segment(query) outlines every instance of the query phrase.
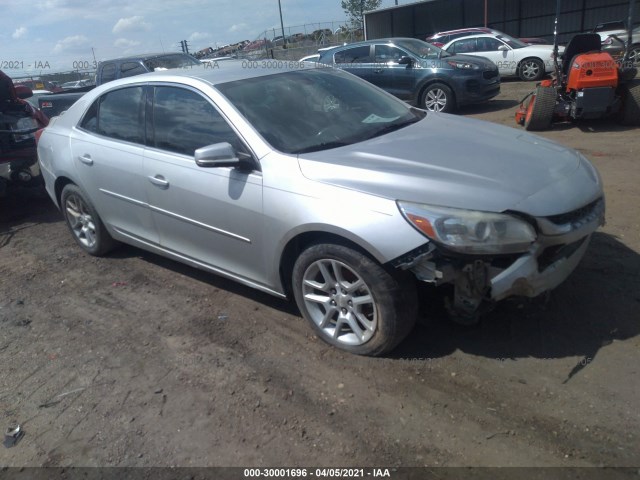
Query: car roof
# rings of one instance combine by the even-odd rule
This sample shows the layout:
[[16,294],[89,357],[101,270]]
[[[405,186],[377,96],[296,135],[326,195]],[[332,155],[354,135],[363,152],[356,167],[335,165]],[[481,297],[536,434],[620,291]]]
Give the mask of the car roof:
[[[391,37],[389,38],[382,38],[362,41],[350,43],[345,45],[331,47],[326,51],[331,50],[347,48],[356,46],[360,46],[377,44],[381,44],[388,43],[386,44],[396,43],[400,41],[417,41],[427,43],[420,39],[408,37]],[[326,53],[320,49],[318,51],[322,53]]]
[[494,30],[486,27],[469,27],[460,29],[445,31],[435,33],[428,38],[431,38],[441,36],[470,31],[476,31],[485,33],[489,33],[498,30]]
[[182,52],[160,52],[158,53],[152,53],[135,55],[120,57],[115,58],[106,60],[102,60],[101,63],[121,61],[134,60],[142,60],[159,57],[173,55],[187,55]]
[[133,83],[161,81],[175,81],[181,78],[189,78],[202,80],[214,86],[218,84],[290,71],[318,69],[318,67],[305,65],[298,62],[274,62],[273,66],[269,65],[257,68],[247,68],[247,60],[230,60],[218,63],[213,67],[206,64],[183,68],[169,69],[147,73],[109,82],[103,86],[122,85]]

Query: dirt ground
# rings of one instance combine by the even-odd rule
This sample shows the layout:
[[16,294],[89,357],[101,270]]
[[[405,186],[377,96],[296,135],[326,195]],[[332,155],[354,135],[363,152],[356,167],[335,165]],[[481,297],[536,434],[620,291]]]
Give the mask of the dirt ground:
[[[582,151],[598,168],[604,180],[607,199],[607,224],[595,235],[585,259],[571,277],[549,296],[532,302],[506,301],[474,328],[455,326],[439,314],[417,327],[407,340],[388,358],[363,358],[343,353],[317,339],[292,304],[126,245],[104,259],[89,257],[76,246],[59,213],[43,191],[12,191],[0,204],[0,429],[18,421],[26,433],[13,449],[0,448],[1,466],[640,466],[640,440],[640,138],[638,130],[603,122],[558,126],[542,135]],[[464,109],[461,114],[513,126],[515,105],[533,85],[504,81],[501,95],[487,104]]]

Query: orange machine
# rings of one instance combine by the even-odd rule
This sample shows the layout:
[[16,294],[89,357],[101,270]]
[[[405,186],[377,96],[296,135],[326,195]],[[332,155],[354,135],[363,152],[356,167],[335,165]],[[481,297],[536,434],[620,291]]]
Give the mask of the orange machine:
[[562,57],[562,63],[558,64],[557,47],[557,40],[555,46],[556,73],[552,79],[540,82],[534,91],[524,98],[515,116],[517,122],[528,130],[544,130],[550,128],[553,122],[612,117],[626,125],[640,125],[640,80],[636,79],[637,70],[627,55],[621,60],[617,61],[608,53],[601,51],[601,42],[599,34],[591,34],[579,34],[573,37],[567,46]]

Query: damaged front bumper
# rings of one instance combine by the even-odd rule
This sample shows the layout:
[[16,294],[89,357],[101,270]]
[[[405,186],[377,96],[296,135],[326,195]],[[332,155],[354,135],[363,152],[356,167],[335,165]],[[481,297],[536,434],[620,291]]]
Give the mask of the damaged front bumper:
[[468,319],[476,316],[482,303],[498,301],[513,296],[535,297],[558,286],[572,273],[583,257],[588,247],[591,236],[604,221],[605,203],[601,198],[582,208],[566,214],[534,219],[537,225],[538,237],[527,252],[517,255],[492,257],[479,255],[470,256],[454,254],[431,242],[392,263],[395,267],[411,271],[418,280],[436,285],[450,284],[454,286],[453,298],[449,299],[447,305],[450,313],[459,318]]

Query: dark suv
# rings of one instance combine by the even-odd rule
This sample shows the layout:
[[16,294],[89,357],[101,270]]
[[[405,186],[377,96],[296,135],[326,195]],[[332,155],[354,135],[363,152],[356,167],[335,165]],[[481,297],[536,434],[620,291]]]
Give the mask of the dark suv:
[[430,111],[452,112],[459,106],[486,101],[496,96],[500,91],[500,78],[496,65],[488,59],[461,55],[453,55],[421,40],[406,38],[389,38],[354,43],[346,46],[333,48],[320,53],[319,63],[334,66],[356,75],[394,95],[415,105]]

